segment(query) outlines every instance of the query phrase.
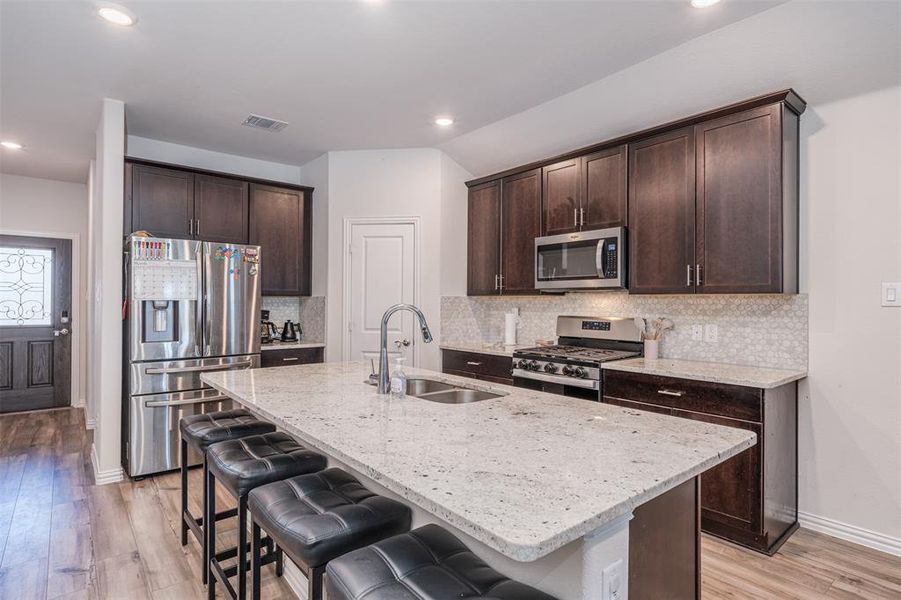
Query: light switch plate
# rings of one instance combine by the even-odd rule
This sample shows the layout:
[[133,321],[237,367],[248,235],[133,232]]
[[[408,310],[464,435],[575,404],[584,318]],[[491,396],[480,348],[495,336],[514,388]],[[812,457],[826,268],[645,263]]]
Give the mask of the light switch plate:
[[703,326],[699,324],[694,324],[691,328],[692,341],[702,341],[703,337]]
[[602,572],[602,600],[624,600],[623,580],[623,561],[619,559],[607,566]]
[[705,341],[709,343],[718,343],[718,326],[715,324],[707,324],[705,328]]
[[882,307],[896,307],[901,306],[901,282],[882,282]]

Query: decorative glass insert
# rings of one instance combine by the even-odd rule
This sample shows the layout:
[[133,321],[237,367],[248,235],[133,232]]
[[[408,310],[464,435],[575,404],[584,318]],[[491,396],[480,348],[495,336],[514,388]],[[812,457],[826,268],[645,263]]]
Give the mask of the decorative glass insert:
[[51,325],[52,297],[52,273],[53,249],[20,248],[0,246],[0,326]]

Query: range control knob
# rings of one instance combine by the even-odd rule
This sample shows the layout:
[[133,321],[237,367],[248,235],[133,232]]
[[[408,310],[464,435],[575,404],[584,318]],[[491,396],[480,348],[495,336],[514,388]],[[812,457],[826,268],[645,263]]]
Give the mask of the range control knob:
[[528,361],[524,359],[520,359],[517,363],[517,367],[520,369],[525,370],[528,368]]
[[562,372],[564,375],[569,376],[573,374],[573,368],[567,365],[563,367]]
[[531,360],[528,365],[528,369],[533,371],[537,371],[539,370],[539,366],[537,362],[538,361]]
[[573,376],[580,378],[584,378],[587,374],[586,370],[582,367],[576,367],[573,371]]
[[546,363],[544,366],[544,371],[548,373],[556,373],[557,369],[557,365],[556,365],[552,363]]

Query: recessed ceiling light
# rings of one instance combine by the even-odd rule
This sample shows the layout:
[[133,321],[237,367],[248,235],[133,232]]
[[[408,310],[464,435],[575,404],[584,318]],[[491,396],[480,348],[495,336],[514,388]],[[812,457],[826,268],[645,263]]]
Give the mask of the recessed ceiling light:
[[19,150],[23,148],[21,144],[11,141],[1,141],[0,145],[8,149],[15,150]]
[[716,4],[722,0],[691,0],[691,5],[696,8],[707,8]]
[[439,126],[444,127],[448,127],[454,124],[454,119],[450,117],[441,116],[443,117],[437,117],[434,119],[434,123]]
[[108,22],[121,26],[133,26],[137,21],[137,17],[132,11],[118,4],[107,3],[97,4],[97,11],[99,16]]

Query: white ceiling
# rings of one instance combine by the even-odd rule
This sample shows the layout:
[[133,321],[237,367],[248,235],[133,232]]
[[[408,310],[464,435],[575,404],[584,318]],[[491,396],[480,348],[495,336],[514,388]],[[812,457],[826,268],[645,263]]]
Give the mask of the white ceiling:
[[[121,1],[139,16],[135,28],[112,27],[95,16],[92,2],[1,0],[0,5],[0,138],[21,140],[27,147],[23,152],[2,151],[2,172],[84,182],[102,96],[125,101],[129,134],[289,164],[301,164],[328,150],[435,146],[576,89],[699,36],[772,7],[781,1],[730,0],[704,11],[691,8],[686,0],[641,1],[445,2],[358,1],[298,2]],[[239,126],[249,112],[287,120],[291,126],[275,135]],[[458,122],[445,131],[430,123],[437,114],[452,114]]]

